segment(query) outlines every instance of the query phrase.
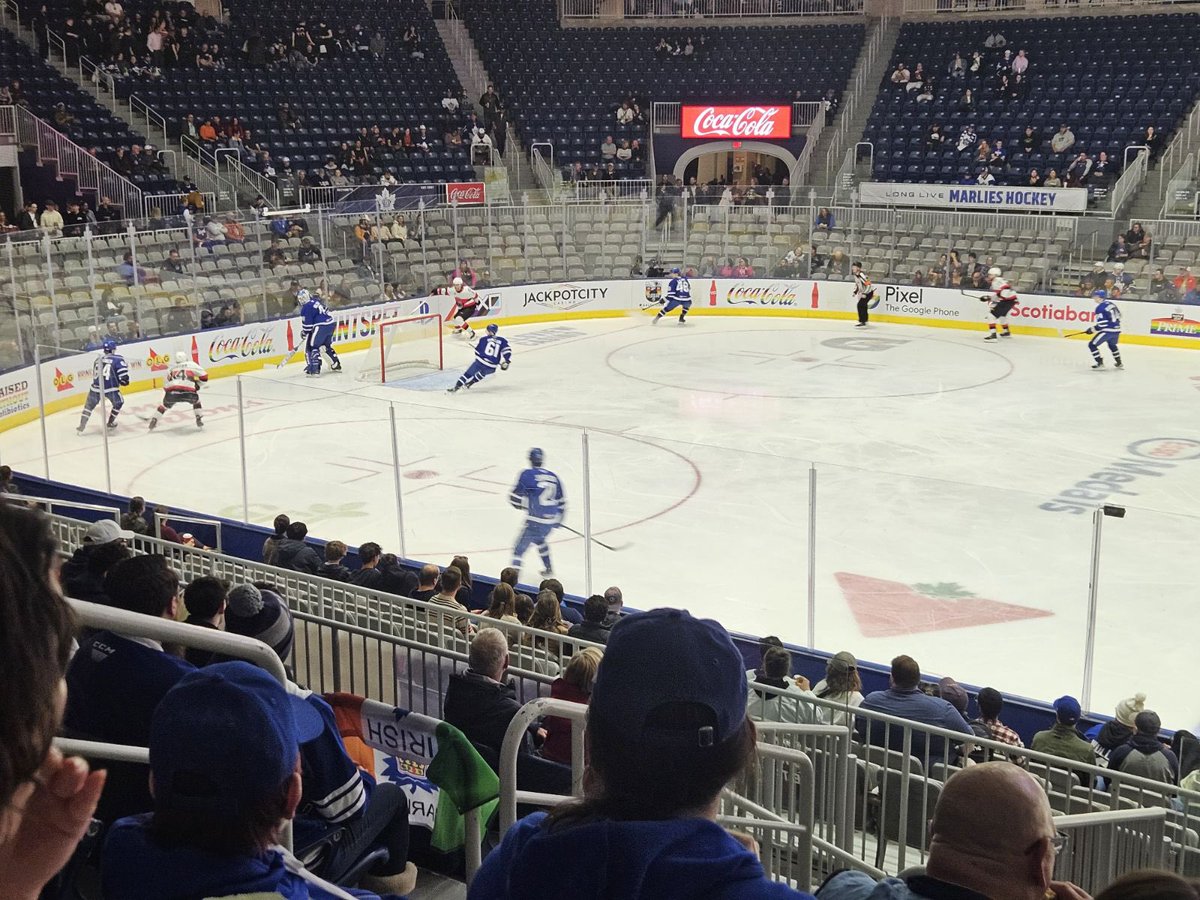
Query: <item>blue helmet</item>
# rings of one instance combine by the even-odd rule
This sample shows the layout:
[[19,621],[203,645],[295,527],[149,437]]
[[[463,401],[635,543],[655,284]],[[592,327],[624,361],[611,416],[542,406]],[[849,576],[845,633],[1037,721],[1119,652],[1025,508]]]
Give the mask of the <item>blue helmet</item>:
[[308,290],[301,288],[296,293],[296,297],[297,303],[302,305],[308,302],[311,295]]
[[529,452],[529,460],[532,465],[539,468],[544,462],[544,451],[540,448],[534,447]]
[[1097,289],[1093,291],[1092,296],[1099,299],[1107,299],[1107,291],[1103,289]]
[[490,323],[486,329],[487,333],[491,335],[495,335],[498,331],[498,325],[494,323]]
[[111,338],[106,338],[102,343],[102,350],[106,353],[114,353],[117,348],[117,342]]
[[671,274],[676,275],[677,275],[681,274],[681,270],[680,267],[676,266],[671,269]]

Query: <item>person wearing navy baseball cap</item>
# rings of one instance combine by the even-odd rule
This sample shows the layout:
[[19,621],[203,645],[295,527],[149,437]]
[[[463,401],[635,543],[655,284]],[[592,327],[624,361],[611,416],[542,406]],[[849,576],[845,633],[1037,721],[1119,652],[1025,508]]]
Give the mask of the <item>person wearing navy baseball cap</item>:
[[317,711],[262,670],[244,661],[214,664],[185,676],[160,702],[152,719],[149,748],[154,813],[117,820],[111,828],[104,848],[103,893],[107,900],[174,900],[259,893],[276,894],[291,900],[376,897],[362,892],[352,894],[313,875],[276,843],[283,824],[293,817],[301,796],[300,745],[318,736],[325,725]]
[[753,759],[757,732],[746,714],[745,662],[726,631],[715,621],[695,618],[683,610],[660,609],[623,617],[613,628],[593,686],[585,735],[588,763],[584,776],[584,797],[518,821],[484,862],[470,888],[468,900],[535,897],[608,898],[670,900],[701,897],[728,900],[806,898],[810,896],[767,878],[749,839],[728,833],[715,822],[721,788],[738,776]]

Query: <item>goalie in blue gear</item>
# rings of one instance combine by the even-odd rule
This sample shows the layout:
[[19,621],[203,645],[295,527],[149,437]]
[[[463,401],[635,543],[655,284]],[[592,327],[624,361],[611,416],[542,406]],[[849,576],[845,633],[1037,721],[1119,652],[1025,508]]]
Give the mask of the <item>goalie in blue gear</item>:
[[1087,344],[1094,360],[1093,369],[1100,369],[1105,366],[1100,350],[1101,346],[1107,345],[1113,356],[1115,368],[1122,369],[1123,365],[1118,347],[1121,330],[1121,314],[1119,308],[1107,296],[1107,291],[1097,289],[1092,296],[1098,301],[1095,313],[1094,325],[1086,330],[1085,334],[1094,335]]
[[692,304],[689,279],[682,274],[679,266],[671,269],[671,277],[668,284],[667,295],[667,302],[652,320],[652,324],[656,324],[667,314],[677,308],[682,308],[679,318],[679,324],[684,324]]
[[498,335],[498,326],[494,323],[487,325],[486,336],[479,340],[475,349],[475,360],[447,392],[454,393],[463,387],[468,388],[494,373],[498,367],[503,370],[507,370],[511,363],[511,349],[506,339]]
[[299,305],[302,324],[301,335],[305,342],[306,365],[305,375],[316,376],[320,374],[322,365],[321,354],[322,348],[329,357],[331,370],[335,372],[341,371],[340,359],[333,347],[335,320],[322,300],[318,295],[301,288],[297,293],[296,298]]
[[556,474],[543,467],[544,453],[541,448],[532,448],[529,453],[530,468],[523,470],[510,494],[510,505],[525,512],[525,524],[514,548],[512,565],[519,570],[524,555],[530,546],[536,547],[543,564],[542,577],[549,577],[553,574],[547,538],[553,529],[561,525],[565,512],[565,498],[560,480]]
[[103,397],[110,407],[107,423],[108,429],[115,429],[117,425],[117,418],[124,402],[120,389],[130,383],[129,370],[125,359],[116,353],[117,345],[115,340],[108,338],[103,341],[102,353],[93,365],[93,378],[76,433],[82,435],[92,413]]

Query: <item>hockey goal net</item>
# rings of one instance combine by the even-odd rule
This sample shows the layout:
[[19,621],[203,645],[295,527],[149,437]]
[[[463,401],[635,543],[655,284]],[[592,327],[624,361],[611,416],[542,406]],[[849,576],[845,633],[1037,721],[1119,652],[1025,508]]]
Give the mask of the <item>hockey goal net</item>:
[[442,319],[436,313],[380,321],[363,367],[358,376],[362,380],[380,383],[443,368]]

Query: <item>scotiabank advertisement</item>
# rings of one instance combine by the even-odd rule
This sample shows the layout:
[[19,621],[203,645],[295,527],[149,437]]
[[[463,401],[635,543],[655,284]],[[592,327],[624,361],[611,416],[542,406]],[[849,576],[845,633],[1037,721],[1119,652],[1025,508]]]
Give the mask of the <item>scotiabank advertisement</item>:
[[[159,388],[170,359],[181,350],[217,378],[303,361],[299,318],[287,318],[191,334],[154,338],[119,346],[130,367],[131,391]],[[484,316],[501,324],[530,324],[558,320],[652,315],[658,310],[667,290],[666,278],[523,285],[480,290]],[[692,316],[776,316],[849,321],[856,316],[851,282],[775,279],[691,278]],[[51,359],[41,365],[40,378],[32,365],[0,374],[0,431],[34,420],[43,406],[48,412],[81,405],[90,387],[95,351]],[[989,308],[974,295],[947,289],[878,284],[870,313],[874,322],[983,330]],[[1200,307],[1127,301],[1121,303],[1124,342],[1200,350]],[[444,318],[452,306],[449,296],[438,295],[336,311],[335,344],[343,353],[367,348],[383,319],[433,315]],[[1025,295],[1009,317],[1017,333],[1058,338],[1088,329],[1094,318],[1094,304],[1087,298]]]
[[791,116],[792,108],[790,104],[774,105],[755,105],[745,106],[683,105],[681,111],[681,133],[683,138],[715,140],[720,139],[750,140],[755,139],[786,139],[791,137]]

